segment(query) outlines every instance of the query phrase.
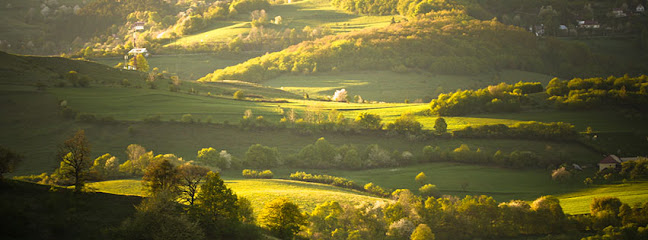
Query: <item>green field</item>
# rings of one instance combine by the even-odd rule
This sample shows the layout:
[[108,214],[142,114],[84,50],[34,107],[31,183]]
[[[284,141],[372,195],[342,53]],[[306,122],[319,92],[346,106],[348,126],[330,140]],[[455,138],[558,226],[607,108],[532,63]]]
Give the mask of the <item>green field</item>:
[[[581,180],[588,172],[578,175],[569,183],[556,183],[551,180],[548,171],[538,170],[515,170],[446,163],[435,163],[401,168],[354,171],[340,171],[306,170],[310,173],[327,174],[348,178],[361,185],[371,182],[392,190],[405,188],[417,193],[418,185],[413,178],[420,172],[426,173],[430,182],[437,185],[443,195],[452,195],[462,198],[467,195],[486,195],[494,197],[499,203],[515,199],[530,201],[545,195],[553,195],[558,197],[565,213],[572,214],[589,213],[590,204],[593,198],[607,196],[617,197],[623,202],[631,205],[648,202],[648,182],[637,182],[609,185],[596,185],[586,189]],[[238,195],[250,199],[257,214],[265,203],[279,197],[291,199],[304,210],[310,212],[317,205],[327,201],[334,201],[356,205],[362,202],[384,201],[384,199],[368,196],[362,192],[348,190],[321,184],[275,179],[266,180],[256,179],[242,179],[233,172],[224,172],[225,183]],[[94,191],[123,195],[145,196],[140,180],[130,179],[97,182],[88,185]],[[276,169],[275,174],[284,177],[294,170]],[[466,190],[462,189],[461,185],[467,183]]]
[[[258,55],[251,53],[242,53],[234,55],[197,54],[158,55],[153,54],[147,59],[151,70],[152,69],[157,67],[160,71],[166,71],[170,73],[175,74],[182,80],[194,80],[214,71],[213,70],[241,63]],[[124,60],[121,58],[99,58],[93,60],[99,63],[113,67]]]
[[[417,174],[424,172],[431,184],[435,184],[443,194],[458,196],[462,198],[467,195],[490,195],[498,201],[507,201],[515,199],[530,201],[544,195],[558,195],[580,190],[584,188],[582,181],[591,172],[587,171],[575,176],[573,182],[562,184],[552,181],[550,171],[535,169],[508,169],[496,167],[471,165],[455,163],[430,163],[400,167],[353,171],[304,169],[307,173],[316,174],[324,174],[346,178],[362,185],[371,182],[388,189],[408,189],[418,194],[419,184],[414,180]],[[299,171],[294,169],[278,169],[273,171],[277,177],[288,177],[291,172]],[[467,184],[466,189],[462,188],[462,184]]]
[[[194,159],[197,151],[204,147],[224,149],[241,159],[249,146],[258,143],[278,148],[284,157],[296,153],[305,145],[313,143],[320,137],[324,137],[334,145],[355,144],[360,151],[370,144],[377,144],[389,150],[409,151],[418,156],[425,145],[435,145],[450,151],[464,143],[474,150],[478,148],[490,153],[500,150],[507,152],[518,150],[534,151],[546,158],[559,158],[569,161],[593,163],[601,159],[599,155],[575,144],[539,141],[472,139],[429,140],[412,142],[401,136],[386,137],[382,134],[345,135],[330,133],[305,136],[293,134],[290,130],[244,131],[236,127],[208,124],[167,123],[149,124],[138,122],[113,124],[83,123],[62,119],[57,110],[58,100],[66,100],[69,106],[82,112],[96,114],[100,117],[110,116],[123,120],[139,120],[154,115],[161,115],[164,121],[177,120],[184,114],[191,114],[204,123],[209,116],[215,122],[239,123],[245,109],[252,109],[255,116],[263,115],[272,122],[279,119],[279,105],[283,108],[293,107],[300,110],[306,107],[317,109],[345,108],[350,111],[343,111],[353,118],[356,114],[351,109],[366,108],[381,108],[370,111],[390,111],[394,117],[400,114],[400,108],[413,108],[424,105],[392,104],[354,104],[297,100],[290,103],[258,103],[177,93],[161,90],[103,87],[79,88],[52,88],[44,92],[35,91],[33,87],[5,86],[0,95],[0,105],[6,117],[0,119],[1,134],[0,143],[24,154],[27,159],[15,174],[35,174],[52,170],[58,165],[54,157],[58,143],[79,128],[84,128],[93,146],[92,150],[94,158],[108,152],[124,160],[124,151],[126,146],[133,143],[140,144],[156,153],[173,153],[188,160]],[[421,116],[420,120],[428,119],[426,129],[435,117]],[[455,127],[451,117],[448,122],[451,129]]]
[[405,73],[398,73],[390,71],[379,71],[357,72],[305,75],[284,75],[264,82],[265,85],[301,94],[305,92],[312,96],[332,96],[337,89],[346,89],[351,100],[356,95],[360,95],[366,100],[393,102],[402,102],[407,99],[413,102],[426,98],[436,98],[439,93],[453,92],[458,89],[475,89],[502,82],[511,83],[516,83],[520,81],[541,82],[544,86],[551,80],[550,76],[535,73],[512,70],[508,70],[497,73],[472,76],[448,75],[442,75],[413,71]]
[[648,182],[627,182],[629,183],[605,185],[596,185],[596,186],[579,191],[556,196],[560,199],[561,205],[566,213],[576,214],[589,213],[590,211],[590,204],[593,198],[598,197],[611,196],[619,198],[622,202],[633,206],[636,204],[642,204],[648,201]]
[[[363,202],[375,203],[377,201],[385,201],[385,199],[370,196],[362,192],[344,189],[321,184],[277,179],[264,180],[252,179],[224,179],[227,186],[233,190],[239,196],[247,197],[251,202],[254,209],[255,213],[259,213],[266,203],[277,198],[287,198],[299,205],[302,210],[309,212],[313,210],[316,205],[329,201],[336,201],[353,205],[357,205]],[[142,184],[140,180],[116,180],[112,181],[96,182],[88,185],[96,191],[124,195],[145,196],[142,190]]]
[[[337,9],[330,5],[329,1],[323,0],[305,0],[287,4],[274,5],[270,8],[266,10],[269,19],[273,19],[277,16],[283,17],[283,24],[278,26],[271,24],[265,28],[272,28],[280,31],[287,28],[293,28],[300,30],[307,26],[314,28],[319,27],[328,27],[335,33],[346,32],[368,28],[388,26],[391,22],[392,16],[364,16],[350,13]],[[249,14],[240,14],[233,20],[219,23],[200,33],[185,36],[165,45],[168,46],[187,46],[195,44],[208,43],[221,43],[226,42],[240,35],[246,35],[252,27],[249,21]]]

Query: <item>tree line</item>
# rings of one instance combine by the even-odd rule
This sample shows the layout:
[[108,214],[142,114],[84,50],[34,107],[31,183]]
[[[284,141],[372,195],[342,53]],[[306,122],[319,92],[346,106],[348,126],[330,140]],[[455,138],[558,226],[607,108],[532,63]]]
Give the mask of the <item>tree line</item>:
[[640,112],[645,111],[648,103],[648,76],[643,75],[636,77],[631,77],[627,75],[620,77],[611,76],[605,79],[600,77],[592,78],[574,78],[570,80],[563,80],[555,77],[547,84],[546,91],[540,83],[529,83],[521,82],[514,84],[501,83],[476,90],[458,90],[453,93],[441,94],[430,102],[430,109],[431,113],[443,116],[456,116],[479,113],[517,112],[525,108],[533,108],[546,107],[546,105],[530,99],[529,94],[535,94],[546,93],[546,101],[559,109],[578,110],[605,109],[627,109]]

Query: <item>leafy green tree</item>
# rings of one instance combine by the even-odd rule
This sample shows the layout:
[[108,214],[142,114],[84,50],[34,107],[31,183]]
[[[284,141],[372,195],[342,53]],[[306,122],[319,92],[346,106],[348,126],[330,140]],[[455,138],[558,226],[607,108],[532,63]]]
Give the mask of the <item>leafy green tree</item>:
[[436,133],[441,134],[446,133],[447,131],[447,124],[445,120],[446,119],[439,117],[441,118],[437,118],[435,121],[434,129]]
[[424,172],[420,172],[415,178],[415,181],[421,185],[421,186],[425,185],[428,181],[428,179]]
[[59,147],[57,157],[61,161],[58,173],[67,178],[71,179],[74,184],[74,192],[81,192],[84,186],[87,175],[88,172],[92,163],[89,159],[90,153],[90,145],[85,136],[85,130],[79,130],[72,136],[64,141],[63,145]]
[[207,175],[205,182],[201,187],[194,204],[189,210],[191,215],[200,222],[208,235],[217,236],[224,236],[231,235],[239,224],[240,215],[240,208],[237,195],[229,188],[225,184],[218,173],[210,171]]
[[441,195],[436,185],[430,184],[426,184],[419,188],[419,189],[420,194],[422,195],[424,199],[428,197],[440,197]]
[[227,159],[223,158],[219,152],[215,149],[211,147],[207,148],[204,148],[198,151],[197,156],[197,160],[202,163],[207,165],[214,166],[215,166],[221,169],[229,169],[231,166],[231,162],[227,161]]
[[617,215],[619,214],[619,210],[622,205],[621,201],[618,198],[614,197],[597,197],[592,200],[592,202],[590,205],[590,213],[593,217],[597,212],[602,211],[610,211],[614,214]]
[[100,179],[105,179],[116,176],[119,171],[119,160],[114,156],[108,153],[107,153],[95,159],[93,164],[91,168],[90,167],[90,172],[95,178]]
[[402,113],[400,117],[396,119],[394,123],[390,124],[386,127],[390,130],[394,130],[400,132],[407,132],[415,134],[420,132],[422,128],[422,127],[421,123],[416,120],[414,114],[410,112],[406,112],[408,113]]
[[159,155],[154,158],[146,169],[143,176],[142,180],[144,185],[151,194],[155,195],[161,192],[167,192],[177,194],[179,190],[180,180],[181,180],[179,170],[174,166],[171,163],[168,159],[161,155]]
[[199,187],[200,182],[206,177],[209,170],[208,168],[196,165],[190,163],[186,163],[179,166],[180,182],[183,200],[187,202],[191,206],[195,203],[196,197],[198,193]]
[[14,171],[17,165],[21,162],[22,162],[22,156],[18,154],[3,146],[0,146],[0,182],[3,178],[3,174],[6,173],[10,173]]
[[249,147],[245,155],[245,161],[247,165],[256,168],[271,168],[277,166],[279,163],[279,153],[277,149],[261,145],[262,144],[256,144]]
[[338,202],[332,201],[328,201],[316,206],[309,216],[308,221],[310,225],[308,229],[308,235],[312,237],[317,236],[332,236],[335,231],[339,231],[345,228],[339,218],[341,218],[344,210]]
[[233,94],[233,98],[239,100],[244,99],[245,97],[245,93],[243,91],[239,90],[238,90]]
[[383,124],[382,126],[381,120],[382,121],[381,117],[378,115],[365,112],[362,112],[356,117],[355,122],[358,126],[362,128],[374,130],[378,130],[382,129]]
[[120,226],[111,231],[111,238],[122,240],[138,239],[147,240],[180,240],[191,239],[200,240],[205,238],[205,234],[198,224],[190,220],[187,216],[182,214],[181,205],[175,202],[175,195],[171,194],[163,193],[146,198],[137,206],[135,216],[122,222]]
[[135,66],[138,71],[144,72],[148,72],[149,70],[149,66],[148,62],[145,57],[141,54],[137,54],[135,57],[131,58],[130,66]]
[[410,240],[435,240],[435,235],[433,234],[431,229],[425,224],[419,224],[411,235]]
[[259,215],[259,224],[263,227],[268,229],[276,236],[282,239],[293,239],[294,235],[306,224],[306,216],[302,214],[297,205],[289,200],[284,198],[278,198],[266,204]]

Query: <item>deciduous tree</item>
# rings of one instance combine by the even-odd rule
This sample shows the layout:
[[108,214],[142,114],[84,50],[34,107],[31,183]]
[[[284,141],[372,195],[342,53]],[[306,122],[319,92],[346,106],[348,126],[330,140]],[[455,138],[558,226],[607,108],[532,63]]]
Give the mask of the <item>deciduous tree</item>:
[[74,191],[78,193],[83,189],[86,178],[86,175],[92,163],[89,159],[90,153],[90,145],[85,136],[85,130],[78,130],[75,134],[66,140],[64,142],[59,148],[57,156],[61,162],[59,170],[60,174],[72,180],[74,184]]
[[259,216],[259,224],[274,233],[278,237],[282,239],[293,239],[293,237],[306,223],[306,216],[302,214],[297,205],[289,200],[284,198],[278,198],[266,204]]
[[179,167],[179,171],[181,178],[181,185],[183,196],[183,198],[191,207],[194,203],[199,189],[199,185],[203,178],[207,176],[209,169],[205,167],[199,166],[189,163],[185,163]]

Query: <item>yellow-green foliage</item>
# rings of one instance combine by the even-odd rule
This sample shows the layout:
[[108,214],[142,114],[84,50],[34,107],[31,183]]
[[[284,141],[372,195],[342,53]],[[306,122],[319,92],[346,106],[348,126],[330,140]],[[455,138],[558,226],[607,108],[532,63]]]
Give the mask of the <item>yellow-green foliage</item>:
[[556,196],[560,199],[561,205],[565,213],[574,214],[590,213],[590,205],[594,197],[604,197],[609,196],[619,198],[624,203],[626,203],[632,206],[637,203],[645,203],[648,199],[648,182],[641,181],[639,182],[632,182],[620,184],[604,185],[595,185],[593,187],[579,191]]
[[[395,24],[379,29],[371,29],[345,34],[326,37],[292,46],[282,51],[251,59],[244,63],[216,71],[200,79],[202,81],[214,81],[230,79],[258,82],[276,77],[285,73],[311,73],[316,68],[318,72],[390,69],[402,66],[437,73],[460,74],[477,74],[499,69],[515,69],[545,72],[553,70],[544,65],[544,52],[535,36],[519,28],[505,25],[495,21],[484,21],[474,20],[460,13],[437,13],[437,15],[422,18],[405,23]],[[571,61],[567,59],[552,59],[574,67],[570,72],[578,72],[583,67],[591,68],[582,61]],[[547,45],[559,44],[563,47],[569,48],[574,46],[557,42],[548,41]]]
[[[268,202],[281,197],[287,198],[298,204],[303,210],[310,212],[317,205],[329,201],[336,201],[342,203],[354,205],[364,202],[374,203],[377,201],[387,201],[385,199],[374,197],[362,192],[339,188],[322,184],[273,179],[264,180],[258,179],[247,179],[229,180],[225,179],[225,184],[234,191],[236,195],[244,197],[250,200],[254,209],[254,212],[258,214],[263,206]],[[144,196],[142,184],[140,180],[133,179],[129,180],[116,180],[91,183],[87,186],[97,191],[123,195],[131,195]]]

